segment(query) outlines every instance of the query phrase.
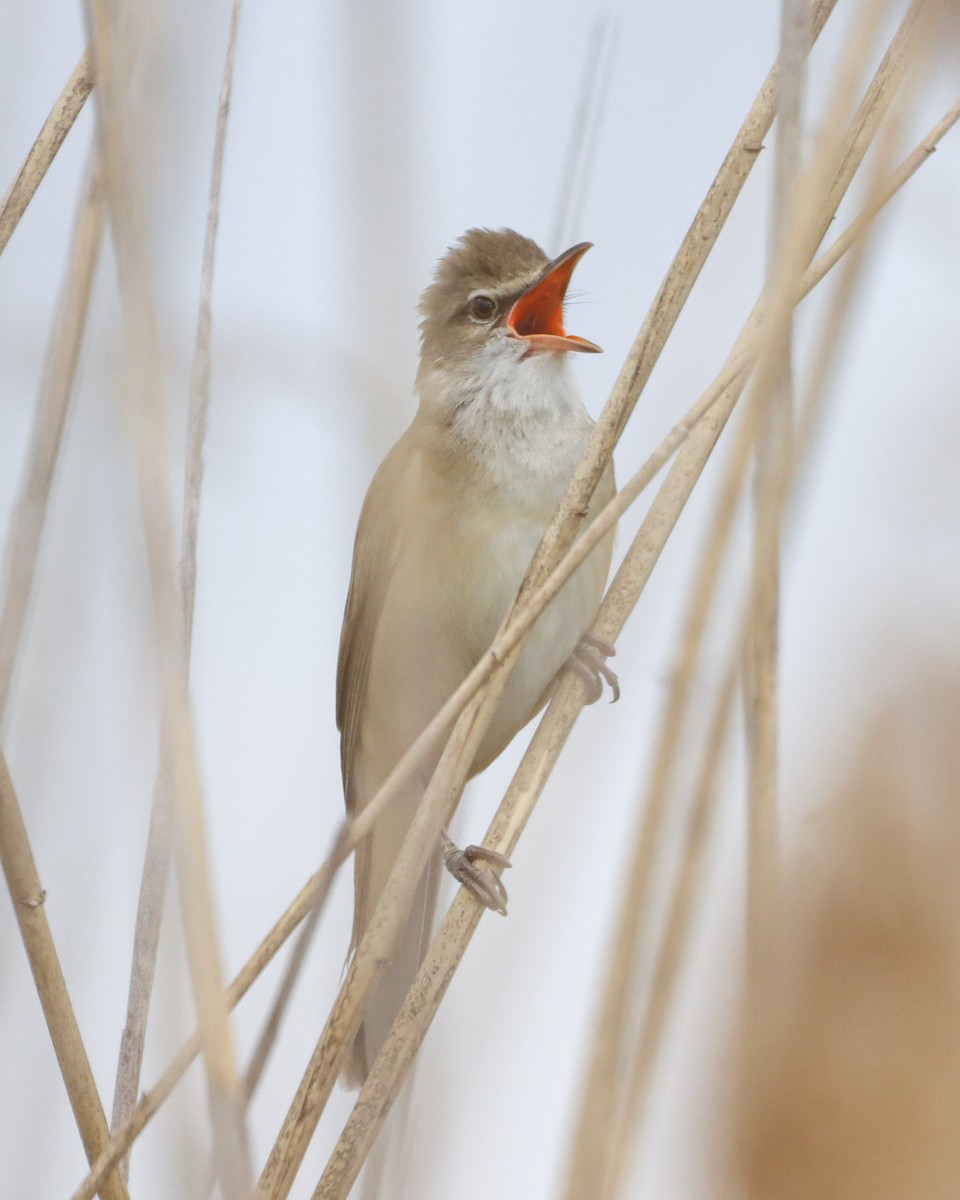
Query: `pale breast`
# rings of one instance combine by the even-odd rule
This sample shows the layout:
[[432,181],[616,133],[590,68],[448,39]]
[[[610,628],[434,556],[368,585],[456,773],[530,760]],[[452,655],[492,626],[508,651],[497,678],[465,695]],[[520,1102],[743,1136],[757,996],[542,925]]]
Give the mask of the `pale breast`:
[[[566,483],[566,478],[557,481],[540,505],[505,502],[501,492],[475,495],[469,483],[449,494],[444,504],[430,503],[431,513],[443,513],[442,521],[430,522],[420,546],[425,574],[431,573],[428,564],[441,559],[453,565],[436,582],[430,601],[439,641],[455,654],[465,675],[488,649],[519,588]],[[613,536],[599,546],[549,605],[531,631],[526,646],[500,702],[500,706],[478,756],[475,769],[480,771],[499,753],[542,704],[547,689],[594,618],[608,572]]]

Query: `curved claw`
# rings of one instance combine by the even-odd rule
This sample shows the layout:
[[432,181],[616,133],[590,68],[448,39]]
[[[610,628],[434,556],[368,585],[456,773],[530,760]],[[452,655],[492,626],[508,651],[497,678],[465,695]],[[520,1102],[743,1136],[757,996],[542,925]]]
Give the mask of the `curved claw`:
[[507,912],[507,891],[498,876],[475,865],[478,862],[486,862],[501,869],[508,868],[511,864],[503,855],[481,846],[470,845],[462,851],[445,835],[442,840],[444,864],[454,877],[484,906],[505,916]]
[[602,680],[608,684],[612,692],[611,703],[615,703],[620,697],[618,677],[606,663],[605,658],[615,655],[615,646],[588,632],[582,636],[567,664],[578,673],[584,681],[587,689],[586,703],[591,704],[599,700],[603,692]]

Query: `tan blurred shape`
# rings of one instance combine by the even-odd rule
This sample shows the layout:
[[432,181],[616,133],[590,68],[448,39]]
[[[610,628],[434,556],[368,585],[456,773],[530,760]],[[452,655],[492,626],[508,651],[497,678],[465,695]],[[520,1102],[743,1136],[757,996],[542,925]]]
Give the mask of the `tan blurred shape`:
[[874,717],[860,738],[826,807],[811,821],[805,853],[785,886],[777,936],[777,964],[766,981],[765,1016],[744,1031],[741,1086],[732,1140],[740,1194],[756,1199],[943,1200],[957,1195],[960,1178],[960,903],[960,809],[960,686],[929,667]]

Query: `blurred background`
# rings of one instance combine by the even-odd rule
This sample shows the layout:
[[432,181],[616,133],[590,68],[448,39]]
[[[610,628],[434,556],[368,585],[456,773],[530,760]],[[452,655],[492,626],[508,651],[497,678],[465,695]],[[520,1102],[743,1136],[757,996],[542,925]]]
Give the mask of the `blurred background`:
[[[334,697],[337,646],[357,515],[373,470],[415,412],[416,302],[439,256],[468,226],[512,226],[553,254],[582,239],[596,244],[577,270],[567,327],[606,349],[575,364],[589,411],[599,413],[657,286],[778,50],[779,5],[763,0],[717,5],[695,0],[598,8],[567,2],[246,3],[240,29],[213,300],[212,393],[201,518],[192,690],[222,942],[231,977],[320,861],[342,812]],[[915,685],[931,659],[949,676],[960,666],[960,404],[960,136],[955,131],[885,212],[785,542],[782,791],[788,835],[816,837],[815,809],[855,731],[877,704]],[[622,700],[585,711],[513,862],[508,920],[485,917],[427,1039],[415,1102],[410,1194],[424,1200],[557,1195],[613,916],[691,575],[711,503],[715,464],[698,487],[617,649]],[[150,593],[133,459],[120,408],[121,320],[112,252],[107,238],[2,741],[47,893],[47,912],[98,1084],[109,1111],[157,752],[158,698]],[[204,221],[229,5],[172,2],[146,15],[135,85],[163,354],[175,504],[179,499]],[[710,853],[709,897],[670,1029],[635,1170],[636,1193],[671,1200],[707,1194],[722,1057],[741,972],[744,813],[738,751],[726,772],[720,835]],[[88,102],[0,261],[0,513],[9,514],[18,484],[94,121]],[[772,154],[762,155],[618,448],[619,476],[629,476],[716,374],[764,279],[769,234]],[[40,1200],[68,1195],[84,1175],[84,1159],[10,908],[0,904],[0,1149],[5,1195]],[[86,43],[79,5],[0,3],[0,186],[11,180]],[[340,878],[250,1118],[257,1166],[268,1152],[337,988],[349,937],[352,883]],[[201,1073],[197,1066],[134,1149],[131,1183],[138,1197],[204,1196],[208,1131]],[[142,1083],[149,1088],[194,1024],[175,889],[171,889]],[[563,181],[577,98],[601,16],[608,34],[610,73],[582,191],[564,209]],[[959,43],[944,40],[918,89],[902,135],[905,155],[957,98]],[[463,842],[480,839],[530,731],[469,788],[456,825]],[[812,138],[851,13],[842,0],[812,57],[807,120]],[[336,1090],[292,1195],[309,1196],[352,1101]],[[235,1012],[234,1029],[245,1062],[279,977],[278,961]],[[799,310],[797,363],[824,306],[819,291]],[[726,651],[717,628],[700,700],[719,684]],[[748,562],[744,535],[727,590],[736,597]],[[643,504],[623,522],[621,552],[639,521]],[[563,245],[550,242],[566,210]],[[857,211],[856,186],[839,223]]]

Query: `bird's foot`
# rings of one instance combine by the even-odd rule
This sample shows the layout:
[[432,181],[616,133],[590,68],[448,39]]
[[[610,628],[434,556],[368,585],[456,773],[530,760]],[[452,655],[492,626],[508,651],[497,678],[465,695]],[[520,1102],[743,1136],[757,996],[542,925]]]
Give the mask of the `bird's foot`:
[[482,869],[477,863],[485,863],[500,870],[510,867],[510,863],[505,856],[481,846],[471,845],[461,851],[444,832],[441,837],[443,860],[447,869],[484,906],[505,916],[507,912],[507,892],[499,877],[491,871]]
[[611,703],[616,702],[620,696],[618,677],[607,664],[605,659],[614,655],[616,651],[614,646],[590,633],[586,633],[581,638],[568,661],[567,665],[578,673],[585,682],[587,692],[586,703],[591,704],[599,700],[603,693],[603,681],[607,683],[612,693]]

